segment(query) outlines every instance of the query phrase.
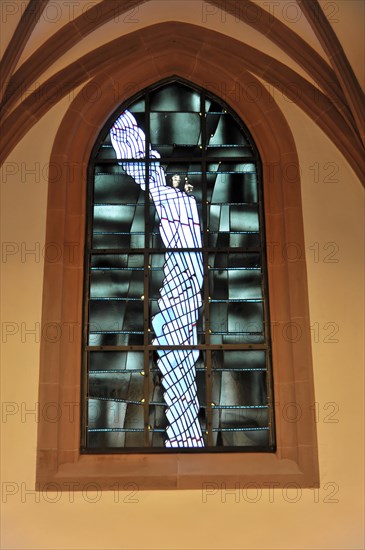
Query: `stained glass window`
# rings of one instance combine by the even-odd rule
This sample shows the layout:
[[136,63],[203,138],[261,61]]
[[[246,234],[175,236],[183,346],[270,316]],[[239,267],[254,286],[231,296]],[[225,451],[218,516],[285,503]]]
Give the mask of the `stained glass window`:
[[249,132],[231,110],[217,98],[184,82],[174,81],[152,87],[127,103],[113,116],[99,136],[90,161],[85,273],[84,344],[82,448],[86,452],[260,451],[274,451],[275,444],[264,228],[262,184],[259,156]]

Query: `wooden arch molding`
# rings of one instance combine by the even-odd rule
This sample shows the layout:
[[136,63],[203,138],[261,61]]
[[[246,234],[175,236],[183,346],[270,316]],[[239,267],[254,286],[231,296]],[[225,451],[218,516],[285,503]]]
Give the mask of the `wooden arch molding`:
[[[144,58],[139,46],[124,50],[122,62],[117,56],[111,64],[102,68],[92,81],[83,88],[66,113],[56,136],[50,162],[46,246],[55,243],[66,251],[58,262],[45,262],[42,320],[42,333],[41,354],[39,399],[41,410],[46,410],[49,403],[56,403],[60,412],[58,422],[47,422],[47,415],[41,414],[38,433],[37,486],[52,490],[52,485],[82,489],[84,483],[95,482],[100,488],[107,489],[118,483],[134,482],[142,489],[199,489],[212,482],[224,482],[227,487],[234,487],[236,483],[255,483],[263,487],[281,487],[293,482],[303,488],[318,486],[319,480],[315,419],[312,410],[314,396],[300,184],[299,165],[294,140],[286,120],[271,96],[260,82],[243,68],[238,56],[227,59],[224,54],[212,55],[212,49],[207,47],[197,55],[193,45],[186,40],[183,49],[166,50],[166,40],[157,25],[154,35],[154,58]],[[265,207],[265,220],[268,245],[276,244],[268,259],[271,320],[274,330],[273,337],[274,391],[275,396],[277,448],[276,453],[150,454],[97,455],[80,454],[80,429],[78,412],[80,403],[82,300],[87,168],[92,148],[103,125],[119,105],[137,92],[156,82],[177,77],[192,82],[221,97],[245,122],[260,152],[263,168]],[[294,420],[288,411],[291,403],[301,414]],[[52,330],[62,326],[62,338],[52,338]],[[294,243],[296,252],[296,261],[290,261],[291,253],[287,247]],[[228,95],[223,90],[237,90],[241,92]],[[186,38],[186,26],[182,25],[181,31]],[[290,333],[295,325],[295,334]]]

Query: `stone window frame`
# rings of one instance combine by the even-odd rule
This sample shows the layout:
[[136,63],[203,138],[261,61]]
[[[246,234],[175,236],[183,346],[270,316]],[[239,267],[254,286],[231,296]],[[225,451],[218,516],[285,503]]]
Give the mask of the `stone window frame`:
[[[36,480],[38,488],[53,487],[77,490],[92,482],[105,491],[132,482],[140,489],[201,489],[211,483],[222,483],[226,488],[254,484],[261,487],[319,487],[319,474],[316,426],[313,408],[315,402],[311,348],[310,326],[299,165],[295,142],[284,115],[260,81],[240,65],[239,57],[220,58],[209,54],[198,56],[188,49],[181,55],[166,52],[165,45],[156,43],[156,63],[144,63],[139,49],[127,54],[123,64],[114,59],[108,67],[102,66],[87,86],[89,90],[97,90],[97,101],[84,87],[70,105],[58,129],[50,159],[46,235],[46,247],[55,245],[64,252],[56,261],[46,261],[44,271],[39,396],[41,414],[38,431],[37,468]],[[248,128],[257,146],[262,160],[268,264],[269,299],[272,331],[272,348],[277,448],[275,453],[261,453],[159,454],[81,454],[80,449],[80,402],[84,251],[87,169],[92,148],[102,127],[118,105],[149,85],[174,76],[184,79],[220,97],[233,109]],[[46,413],[56,406],[58,412],[56,420]],[[224,96],[222,90],[237,90],[241,92]]]

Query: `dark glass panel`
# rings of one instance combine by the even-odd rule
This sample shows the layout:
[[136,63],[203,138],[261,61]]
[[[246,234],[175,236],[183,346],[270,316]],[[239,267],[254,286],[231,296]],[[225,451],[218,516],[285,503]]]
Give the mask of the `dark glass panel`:
[[247,232],[231,233],[227,231],[223,233],[219,232],[210,231],[209,236],[209,246],[217,248],[222,247],[222,248],[229,247],[235,248],[238,247],[248,249],[256,250],[260,249],[261,244],[260,241],[260,236],[258,232]]
[[89,385],[88,390],[90,398],[96,398],[113,400],[114,399],[129,403],[136,402],[138,404],[142,402],[143,398],[143,389],[144,379],[141,374],[127,371],[120,373],[109,372],[89,371]]
[[144,293],[143,272],[144,259],[142,255],[133,255],[122,254],[118,255],[106,254],[91,255],[90,276],[90,297],[95,300],[98,298],[116,298],[128,300],[139,300]]
[[219,370],[223,369],[232,370],[247,370],[256,369],[266,371],[266,352],[263,350],[217,350],[212,352],[212,368]]
[[135,115],[136,117],[137,113],[144,113],[145,111],[145,101],[144,99],[140,99],[133,103],[132,105],[128,106],[128,110],[133,113],[134,117]]
[[92,448],[99,447],[123,447],[125,444],[125,433],[118,431],[113,432],[109,431],[90,431],[93,430],[119,430],[124,423],[126,414],[127,404],[110,400],[90,399],[88,401],[88,446]]
[[244,157],[248,158],[252,158],[252,151],[250,147],[231,146],[227,147],[223,146],[208,146],[206,151],[208,158],[224,159],[227,158],[238,158],[242,159]]
[[263,312],[262,303],[252,302],[215,302],[212,299],[210,304],[211,340],[211,344],[259,343],[263,341]]
[[94,203],[113,204],[134,204],[138,203],[143,204],[144,200],[144,193],[141,189],[129,175],[120,167],[119,171],[113,170],[111,165],[105,165],[102,167],[98,167],[98,171],[95,171],[94,184]]
[[226,113],[218,114],[212,114],[208,113],[206,117],[206,122],[207,140],[208,146],[221,146],[228,147],[240,145],[243,146],[249,146],[249,145],[244,135],[236,123],[230,115]]
[[244,430],[244,431],[232,429],[225,429],[228,431],[219,431],[217,435],[217,441],[221,446],[226,447],[255,447],[264,448],[269,446],[269,430],[265,428],[263,429]]
[[89,352],[89,371],[120,371],[118,370],[127,371],[138,371],[142,372],[144,367],[144,356],[143,352],[133,351],[110,351],[106,352],[100,351]]
[[221,388],[219,406],[225,407],[240,406],[267,406],[266,375],[266,371],[243,371],[235,369],[230,372],[228,371],[219,372],[213,371],[212,385],[214,385],[218,379]]
[[97,234],[101,232],[112,232],[135,231],[143,231],[144,229],[143,205],[96,205],[94,208],[94,233]]
[[267,441],[266,429],[269,423],[269,413],[267,405],[266,382],[266,372],[243,372],[238,370],[231,372],[214,372],[212,384],[213,389],[217,386],[220,390],[219,398],[213,408],[214,428],[220,430],[219,437],[224,445],[255,445],[259,441]]
[[160,146],[173,144],[180,145],[197,145],[201,144],[200,116],[198,114],[190,113],[151,113],[150,118],[150,133],[152,149],[157,149],[161,154]]
[[245,165],[249,171],[241,171],[242,165],[223,163],[210,164],[207,174],[207,197],[210,203],[216,204],[237,203],[235,204],[253,203],[257,202],[257,180],[255,165]]
[[145,244],[145,236],[144,232],[136,233],[127,233],[129,232],[122,233],[118,233],[113,234],[113,233],[100,234],[94,235],[93,242],[93,248],[98,249],[107,249],[130,248],[144,248]]
[[124,300],[106,299],[108,300],[90,300],[89,311],[89,345],[122,345],[143,344],[143,331],[144,327],[143,306],[143,298],[133,300],[128,299]]
[[262,299],[262,282],[260,262],[260,256],[257,254],[219,254],[209,256],[209,293],[212,298],[217,299]]
[[222,105],[211,98],[206,98],[205,101],[205,109],[206,113],[213,114],[217,114],[219,115],[223,113],[225,109],[224,109]]
[[[90,396],[88,404],[88,432],[89,446],[94,447],[106,446],[109,447],[138,446],[143,445],[143,404],[132,403],[134,396],[138,402],[138,397],[141,393],[140,383],[139,379],[143,380],[143,376],[127,374],[122,384],[117,383],[113,379],[111,388],[107,387],[103,389],[103,383],[91,376],[89,387]],[[114,397],[116,396],[109,397],[111,391],[115,394],[122,395],[126,394],[126,388],[123,393],[119,387],[127,385],[129,379],[130,393],[127,400],[117,401],[124,398]],[[99,395],[94,394],[108,394],[107,398]]]
[[253,153],[252,149],[243,132],[231,115],[225,112],[211,114],[209,111],[206,116],[207,156],[229,157],[228,156],[252,157]]
[[139,447],[143,448],[144,444],[144,435],[143,431],[137,432],[131,431],[112,433],[103,431],[99,432],[88,432],[88,446],[91,450],[96,449],[121,448],[139,448]]
[[138,204],[98,205],[94,205],[93,248],[102,248],[135,247],[144,247],[144,203]]
[[[237,247],[256,248],[260,247],[258,205],[254,203],[246,202],[248,200],[257,200],[256,177],[254,165],[220,164],[210,165],[210,171],[207,175],[208,187],[208,199],[210,203],[208,210],[209,246],[224,247]],[[248,185],[245,184],[245,179],[249,175]],[[214,167],[217,171],[213,172]]]
[[90,279],[90,299],[107,298],[119,298],[134,299],[141,298],[144,292],[144,276],[143,271],[130,270],[126,269],[112,268],[105,270],[101,268],[96,268],[91,270]]
[[142,253],[136,254],[96,254],[91,256],[91,269],[95,269],[98,268],[107,270],[110,269],[126,269],[130,270],[134,269],[138,270],[143,268],[144,264],[144,257]]
[[150,107],[151,111],[182,111],[189,112],[187,111],[200,112],[200,93],[193,90],[179,83],[171,83],[150,93]]
[[[144,378],[140,374],[127,372],[116,374],[108,373],[90,372],[89,377],[89,386],[88,390],[89,398],[89,429],[105,430],[103,432],[106,437],[106,430],[120,430],[124,432],[127,441],[128,430],[143,430],[144,423],[143,404],[142,406]],[[105,403],[109,404],[109,408],[105,408]],[[90,432],[95,434],[100,432]],[[130,442],[134,438],[130,437]]]
[[259,222],[258,209],[257,205],[245,205],[241,206],[231,205],[229,211],[229,223],[231,231],[259,231]]
[[127,404],[126,402],[114,401],[111,399],[103,399],[90,397],[88,400],[88,427],[91,429],[103,429],[101,428],[117,429],[123,427],[125,419]]

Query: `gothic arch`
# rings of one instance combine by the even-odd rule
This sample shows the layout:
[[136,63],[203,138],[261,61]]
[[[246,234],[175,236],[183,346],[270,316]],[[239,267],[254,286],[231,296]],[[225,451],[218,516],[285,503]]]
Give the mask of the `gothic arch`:
[[[336,76],[332,74],[333,84],[324,93],[287,66],[266,54],[246,44],[200,26],[174,22],[168,22],[150,26],[118,38],[99,47],[70,64],[51,77],[12,111],[9,104],[19,96],[26,85],[30,85],[40,67],[48,68],[48,49],[46,45],[18,70],[22,74],[18,83],[8,85],[16,90],[2,104],[3,111],[8,114],[2,125],[2,149],[1,156],[2,162],[29,129],[59,100],[76,87],[103,72],[109,78],[113,77],[114,67],[119,65],[122,55],[125,66],[138,51],[145,64],[150,63],[156,64],[156,69],[166,63],[163,57],[168,56],[174,73],[184,61],[190,59],[191,65],[201,66],[200,60],[209,57],[223,78],[224,74],[223,67],[231,73],[234,66],[238,78],[234,78],[234,83],[239,82],[241,72],[247,70],[265,80],[297,104],[327,135],[340,150],[361,179],[363,168],[363,149],[359,132],[344,98],[338,88]],[[295,40],[292,31],[286,30],[290,40],[281,44],[295,58],[295,43],[302,52],[306,68],[313,79],[326,80],[330,69],[315,52],[311,52],[299,37]],[[73,45],[80,38],[74,36],[75,28],[71,25],[65,35],[56,33],[50,40],[51,51],[63,52],[66,45]],[[85,21],[81,32],[90,33],[90,20],[86,26]],[[312,56],[316,61],[315,69],[309,60]],[[263,15],[266,25],[260,31],[267,29],[268,22]],[[192,66],[189,71],[195,76],[196,71]],[[277,41],[277,35],[271,35],[271,39]],[[224,81],[222,77],[219,84],[220,90]],[[208,81],[211,77],[204,72]]]
[[[276,482],[284,484],[294,480],[303,487],[318,485],[318,466],[315,422],[310,406],[314,401],[306,273],[299,168],[299,163],[294,140],[286,120],[272,97],[255,77],[243,68],[238,55],[227,58],[214,47],[205,45],[197,56],[193,39],[167,52],[166,38],[158,27],[148,30],[154,38],[154,56],[142,57],[140,46],[131,39],[130,48],[125,47],[122,63],[117,54],[107,63],[101,63],[95,76],[80,92],[64,116],[55,140],[50,161],[46,243],[56,243],[65,250],[72,248],[74,254],[63,254],[58,262],[45,262],[42,325],[47,335],[52,326],[63,327],[61,339],[43,338],[41,346],[40,399],[41,407],[52,401],[58,403],[62,413],[58,423],[50,423],[42,416],[39,427],[38,442],[37,479],[39,483],[94,480],[107,489],[115,480],[134,481],[144,488],[198,488],[204,482],[218,479],[233,487],[237,481]],[[269,281],[271,320],[277,331],[273,339],[274,391],[279,407],[277,411],[277,452],[273,455],[238,453],[229,456],[155,455],[96,456],[79,454],[80,427],[75,409],[80,399],[81,337],[86,177],[90,153],[101,128],[117,106],[142,88],[175,75],[190,81],[224,99],[248,127],[259,150],[263,165],[266,231],[268,244],[275,244],[274,250],[287,250],[288,244],[294,243],[299,253],[294,262],[289,254],[269,254]],[[282,415],[282,406],[288,403],[296,403],[303,413],[297,422],[291,422]],[[295,325],[301,337],[288,336],[287,329]],[[70,403],[76,405],[70,418]],[[186,25],[180,30],[186,35]]]

